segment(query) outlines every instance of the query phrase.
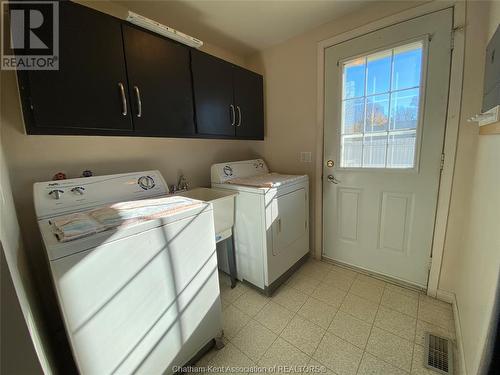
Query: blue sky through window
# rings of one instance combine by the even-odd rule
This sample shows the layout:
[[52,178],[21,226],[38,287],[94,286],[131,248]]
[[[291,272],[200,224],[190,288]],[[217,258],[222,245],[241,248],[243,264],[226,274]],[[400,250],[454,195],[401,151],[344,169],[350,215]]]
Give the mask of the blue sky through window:
[[388,92],[390,89],[391,69],[391,65],[392,55],[390,51],[379,54],[373,55],[367,58],[367,95],[379,94]]
[[394,62],[394,70],[392,78],[392,90],[397,90],[419,86],[420,82],[421,68],[422,52],[422,48],[420,48],[398,53],[395,49]]
[[347,64],[345,70],[344,87],[344,99],[346,99],[364,96],[365,82],[365,65],[364,60],[355,61],[348,65]]

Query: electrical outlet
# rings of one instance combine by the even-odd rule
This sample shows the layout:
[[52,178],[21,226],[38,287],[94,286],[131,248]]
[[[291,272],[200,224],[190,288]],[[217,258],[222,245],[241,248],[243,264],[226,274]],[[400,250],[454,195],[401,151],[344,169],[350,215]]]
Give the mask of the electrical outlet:
[[311,152],[301,152],[300,155],[300,161],[303,163],[311,163],[312,159]]

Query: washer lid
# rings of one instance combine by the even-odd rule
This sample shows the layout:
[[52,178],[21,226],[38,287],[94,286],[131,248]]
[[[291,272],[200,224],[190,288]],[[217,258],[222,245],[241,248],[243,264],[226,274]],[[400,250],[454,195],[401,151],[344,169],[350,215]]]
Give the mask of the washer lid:
[[46,218],[38,221],[39,227],[48,257],[50,261],[95,248],[101,247],[107,243],[119,240],[124,240],[128,237],[134,235],[184,219],[188,218],[190,223],[193,219],[189,218],[213,210],[211,204],[206,202],[195,201],[201,203],[195,206],[191,205],[184,209],[178,210],[168,215],[145,221],[139,221],[123,226],[116,227],[66,242],[62,242],[58,239],[54,230],[53,221],[59,218]]

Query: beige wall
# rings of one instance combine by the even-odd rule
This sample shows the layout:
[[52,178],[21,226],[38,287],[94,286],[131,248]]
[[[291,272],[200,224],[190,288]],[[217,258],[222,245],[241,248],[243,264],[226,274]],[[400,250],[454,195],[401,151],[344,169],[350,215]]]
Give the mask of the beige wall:
[[485,45],[493,34],[500,21],[500,2],[469,2],[467,8],[466,49],[461,119],[448,228],[439,288],[456,294],[462,334],[467,374],[477,374],[491,319],[500,266],[500,167],[500,135],[478,136],[478,125],[469,123],[466,120],[481,110]]
[[28,375],[43,373],[39,363],[27,325],[23,315],[7,263],[5,259],[3,250],[0,250],[0,275],[1,279],[0,284],[0,298],[2,306],[2,313],[0,316],[0,373],[5,374],[13,374],[20,373]]
[[[315,208],[313,203],[315,199],[315,190],[319,177],[315,175],[315,162],[317,155],[321,150],[316,150],[317,134],[317,46],[318,42],[423,3],[411,1],[394,1],[392,2],[379,2],[365,7],[353,13],[278,45],[265,50],[247,59],[247,67],[264,74],[265,96],[266,137],[260,150],[272,170],[287,173],[304,173],[310,175],[311,193],[311,231],[311,249],[319,250],[314,240],[315,228]],[[300,151],[312,151],[312,163],[300,163]]]
[[2,145],[0,142],[0,234],[1,292],[1,310],[0,374],[42,374],[42,367],[47,374],[51,374],[52,364],[50,355],[47,349],[47,332],[44,326],[36,292],[34,291],[32,275],[29,269],[16,215],[9,177],[6,166]]
[[[56,300],[51,289],[50,278],[35,218],[32,195],[33,182],[50,180],[56,172],[63,171],[70,177],[79,177],[84,169],[89,169],[98,175],[153,169],[159,169],[169,184],[176,183],[181,172],[185,175],[192,186],[206,186],[210,184],[210,167],[213,163],[231,160],[240,160],[256,157],[260,142],[255,141],[183,139],[81,136],[29,136],[25,134],[20,106],[15,74],[10,71],[2,71],[0,79],[1,83],[1,135],[5,156],[12,185],[12,191],[29,264],[33,269],[51,332],[62,330],[61,322],[55,312]],[[243,66],[244,59],[221,48],[208,44],[203,49],[207,52]],[[123,17],[126,13],[126,9],[105,1],[85,3],[117,17]],[[10,209],[9,215],[16,214]]]

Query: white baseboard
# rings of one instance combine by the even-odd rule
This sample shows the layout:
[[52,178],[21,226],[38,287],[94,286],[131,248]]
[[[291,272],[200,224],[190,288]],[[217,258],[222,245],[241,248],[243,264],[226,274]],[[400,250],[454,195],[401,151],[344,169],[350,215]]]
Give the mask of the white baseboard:
[[455,327],[455,331],[457,350],[457,356],[455,373],[462,375],[467,375],[465,364],[465,360],[460,320],[459,312],[457,303],[457,299],[455,293],[443,290],[438,289],[437,291],[436,298],[445,302],[452,304],[454,320]]
[[455,298],[456,300],[455,294],[452,292],[447,291],[438,289],[436,292],[436,298],[444,302],[445,302],[449,303],[453,305],[455,302]]

